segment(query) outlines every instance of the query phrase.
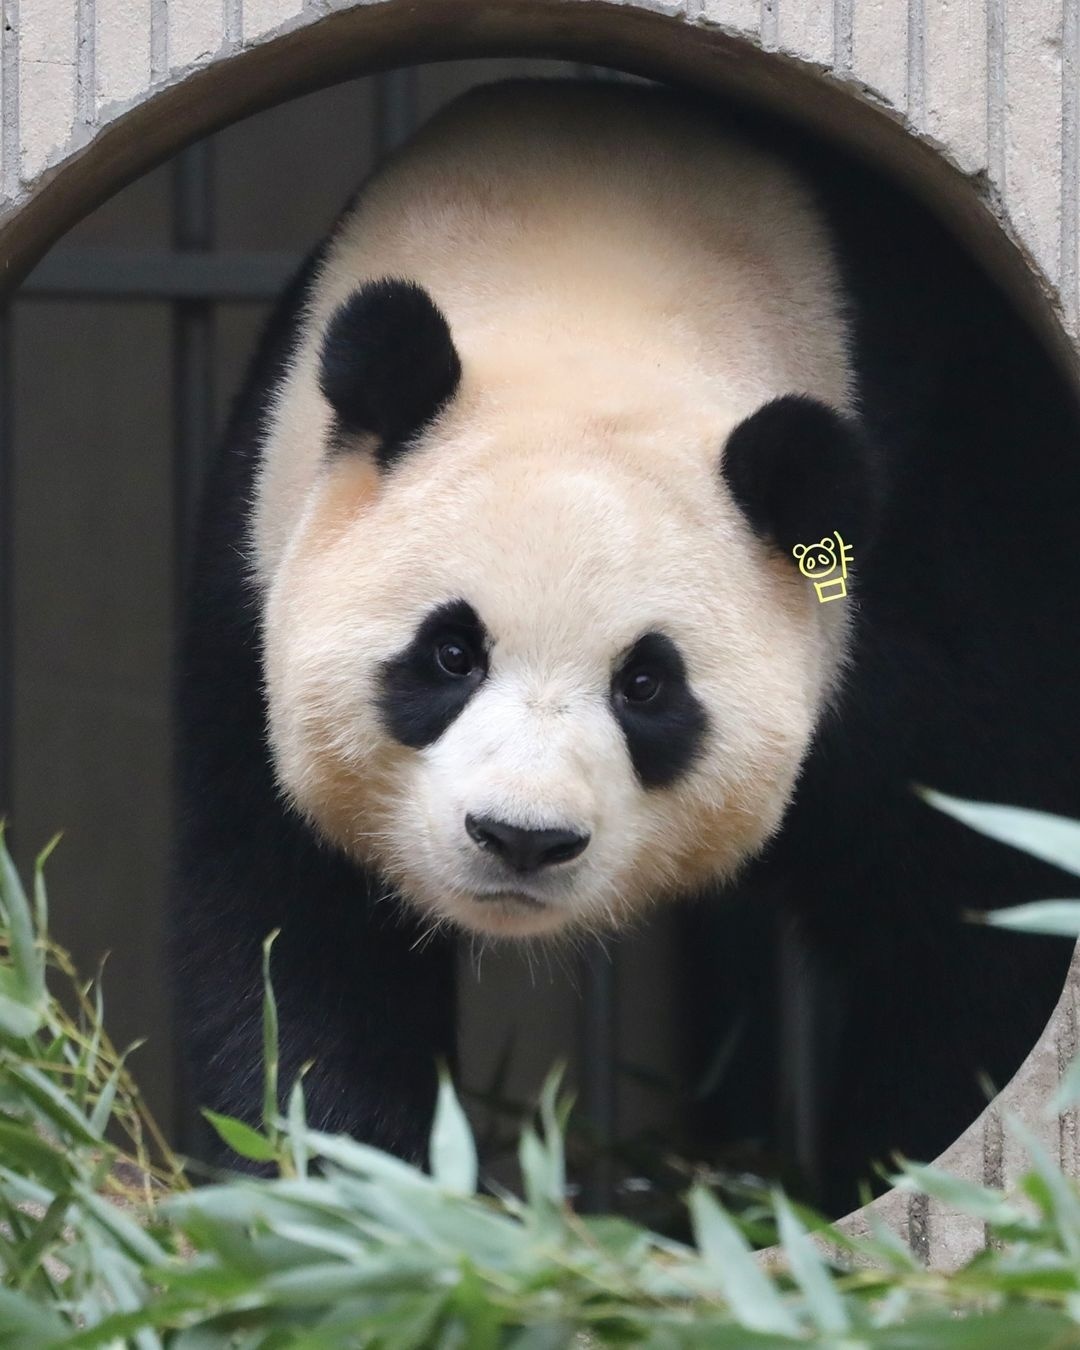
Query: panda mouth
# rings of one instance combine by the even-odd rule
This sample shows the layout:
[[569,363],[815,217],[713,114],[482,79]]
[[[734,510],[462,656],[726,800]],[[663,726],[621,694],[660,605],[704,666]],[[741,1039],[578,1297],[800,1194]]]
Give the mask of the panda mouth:
[[525,893],[517,891],[501,891],[479,892],[475,895],[475,899],[482,904],[499,903],[541,910],[547,907],[545,902]]

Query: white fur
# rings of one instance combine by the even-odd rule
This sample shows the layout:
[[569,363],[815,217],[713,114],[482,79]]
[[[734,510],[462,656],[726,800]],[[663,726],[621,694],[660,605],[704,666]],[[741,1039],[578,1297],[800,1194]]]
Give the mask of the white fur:
[[[733,426],[774,395],[804,392],[846,409],[852,383],[837,280],[823,224],[802,186],[778,163],[706,128],[686,111],[630,87],[504,86],[468,95],[440,116],[376,179],[336,236],[315,287],[302,341],[268,422],[254,514],[252,565],[263,592],[272,742],[280,783],[323,832],[386,875],[430,916],[484,932],[522,934],[620,922],[645,901],[728,875],[777,829],[814,727],[844,660],[844,604],[822,605],[792,564],[763,548],[723,489],[717,463]],[[392,473],[381,479],[364,454],[327,459],[328,409],[317,388],[317,352],[328,316],[360,283],[388,275],[421,282],[447,316],[464,371],[454,402]],[[438,602],[467,599],[495,638],[489,679],[438,743],[416,752],[390,742],[373,702],[377,672]],[[607,702],[614,660],[647,629],[664,630],[678,645],[713,728],[695,768],[669,790],[643,790]],[[538,827],[566,826],[591,834],[585,853],[512,888],[544,905],[476,899],[508,882],[463,831],[466,811]]]

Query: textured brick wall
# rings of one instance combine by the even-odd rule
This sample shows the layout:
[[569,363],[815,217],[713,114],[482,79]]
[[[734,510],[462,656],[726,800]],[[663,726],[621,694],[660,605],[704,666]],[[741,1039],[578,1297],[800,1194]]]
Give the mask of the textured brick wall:
[[[627,7],[662,13],[685,25],[715,28],[800,60],[842,82],[864,99],[889,110],[971,178],[1060,298],[1067,330],[1078,329],[1078,240],[1077,220],[1080,0],[732,0],[623,0]],[[0,63],[0,220],[29,196],[47,171],[61,165],[102,128],[155,91],[182,80],[193,71],[346,8],[385,8],[372,0],[350,6],[329,0],[3,0],[2,59]],[[589,0],[562,0],[564,9],[576,9]]]
[[[535,14],[534,30],[549,53],[560,47],[579,16],[619,6],[628,21],[639,11],[666,17],[687,34],[714,34],[730,65],[732,37],[790,58],[895,120],[952,165],[1026,258],[1033,276],[1074,341],[1078,332],[1078,160],[1080,0],[620,0],[506,0],[501,10]],[[20,262],[12,243],[41,193],[63,182],[104,129],[119,128],[151,98],[215,64],[311,27],[349,11],[376,26],[397,14],[399,53],[408,58],[408,25],[475,24],[477,51],[497,43],[499,6],[491,0],[320,0],[0,0],[0,275]],[[1049,1029],[1003,1097],[1032,1124],[1072,1171],[1080,1172],[1076,1118],[1047,1119],[1042,1107],[1077,1044],[1078,981],[1075,972]],[[955,1263],[982,1243],[982,1230],[916,1198],[889,1196],[877,1205],[922,1254],[941,1264]],[[998,1101],[945,1156],[951,1168],[994,1184],[1013,1175],[1020,1161],[1001,1130]],[[181,123],[155,128],[155,154],[174,147],[185,131]],[[711,79],[708,54],[703,46],[697,77]],[[138,167],[139,148],[127,146],[127,164]],[[302,62],[308,48],[280,46]],[[578,50],[602,62],[606,49]],[[272,79],[293,76],[267,63]],[[237,78],[231,64],[221,80]]]
[[[1069,332],[1077,332],[1077,118],[1080,102],[1077,74],[1080,0],[757,0],[626,0],[626,7],[656,10],[690,26],[715,27],[806,62],[895,114],[973,179],[1006,219],[1011,233],[1059,294]],[[3,134],[0,138],[0,219],[29,195],[50,167],[58,166],[104,126],[155,90],[178,81],[199,68],[351,5],[325,0],[3,0],[4,27],[0,82]],[[569,10],[586,0],[563,0]]]

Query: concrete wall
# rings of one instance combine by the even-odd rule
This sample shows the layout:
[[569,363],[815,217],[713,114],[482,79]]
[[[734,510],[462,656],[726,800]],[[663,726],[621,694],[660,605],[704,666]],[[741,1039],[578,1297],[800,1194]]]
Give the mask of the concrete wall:
[[[94,165],[99,183],[114,182],[184,136],[296,89],[411,55],[542,54],[625,59],[647,73],[677,68],[698,81],[750,86],[767,97],[797,102],[812,120],[851,121],[830,91],[841,90],[903,128],[956,169],[1023,254],[1071,335],[1078,326],[1078,194],[1080,87],[1077,82],[1078,6],[1076,0],[645,0],[508,0],[503,4],[448,0],[418,6],[401,0],[4,0],[0,67],[0,241],[8,227],[11,266],[23,265],[35,246],[13,227],[16,213],[42,196],[59,169],[71,166],[110,129],[109,143]],[[780,71],[793,61],[800,76],[780,90]],[[72,209],[69,191],[57,191],[57,215]],[[880,135],[867,119],[847,136]],[[781,62],[763,66],[759,53],[775,54]],[[163,97],[186,84],[190,97]],[[141,144],[131,144],[135,129],[146,130]]]

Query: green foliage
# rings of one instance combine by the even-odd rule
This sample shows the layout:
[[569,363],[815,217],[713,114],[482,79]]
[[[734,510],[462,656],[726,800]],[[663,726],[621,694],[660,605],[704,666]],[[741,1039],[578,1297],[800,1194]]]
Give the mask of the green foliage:
[[[238,1176],[193,1191],[139,1100],[124,1061],[104,1033],[99,987],[79,983],[66,955],[49,940],[40,862],[29,900],[0,840],[0,1350],[95,1346],[211,1350],[216,1347],[522,1350],[631,1345],[664,1350],[765,1350],[804,1345],[840,1350],[1064,1350],[1080,1346],[1080,1194],[1020,1124],[1008,1125],[1032,1161],[1014,1196],[908,1163],[895,1181],[985,1225],[989,1247],[954,1274],[925,1271],[898,1238],[878,1225],[867,1238],[853,1239],[774,1194],[756,1211],[770,1214],[778,1245],[767,1262],[753,1252],[746,1226],[699,1183],[687,1196],[695,1247],[674,1242],[619,1217],[579,1217],[565,1201],[564,1135],[569,1107],[553,1074],[519,1145],[525,1197],[483,1194],[474,1138],[446,1073],[441,1078],[428,1173],[354,1140],[313,1131],[306,1122],[302,1083],[288,1085],[287,1107],[280,1112],[276,1014],[270,982],[271,940],[265,945],[264,1092],[262,1119],[254,1124],[206,1112],[217,1133],[243,1158],[274,1167],[275,1177]],[[1047,827],[988,808],[994,835],[1075,859],[1073,836],[1056,822]],[[977,805],[961,803],[967,823],[979,824]],[[63,984],[58,999],[48,988],[49,975]]]
[[923,787],[917,791],[931,805],[989,837],[1010,845],[1080,877],[1080,822],[1029,809],[963,800]]

